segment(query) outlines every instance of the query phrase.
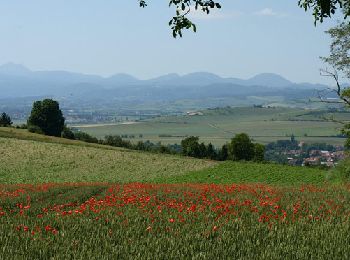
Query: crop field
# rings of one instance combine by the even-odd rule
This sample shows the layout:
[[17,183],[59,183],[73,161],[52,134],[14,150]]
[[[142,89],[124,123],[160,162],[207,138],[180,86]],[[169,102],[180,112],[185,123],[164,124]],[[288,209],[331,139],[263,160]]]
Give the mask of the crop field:
[[330,121],[325,121],[324,118],[331,118],[333,115],[336,119],[343,120],[350,120],[350,113],[340,113],[334,114],[323,111],[286,108],[250,108],[223,108],[215,110],[205,110],[203,115],[191,116],[168,116],[137,122],[134,124],[123,124],[95,126],[91,125],[86,126],[82,125],[76,127],[79,129],[97,137],[102,138],[106,135],[112,134],[119,135],[132,135],[136,136],[130,141],[147,140],[167,144],[180,143],[185,136],[199,136],[201,140],[207,143],[211,142],[216,145],[221,145],[230,140],[234,134],[244,132],[248,133],[253,139],[259,142],[266,143],[283,139],[288,139],[293,133],[299,141],[314,142],[324,142],[342,145],[346,139],[335,137],[340,134],[342,124]]
[[346,259],[350,257],[350,186],[328,179],[329,171],[316,169],[269,164],[230,162],[221,163],[174,156],[139,152],[105,146],[93,145],[63,139],[27,134],[23,131],[5,131],[0,130],[0,135],[13,138],[0,137],[0,259],[7,259],[225,259],[229,258],[240,259],[292,259]]
[[17,185],[0,185],[0,224],[1,228],[0,245],[2,259],[174,259],[186,258],[191,259],[285,259],[348,259],[350,255],[350,205],[350,186],[320,186],[281,187],[258,184],[234,184],[226,185],[204,184],[143,184],[139,183],[121,184],[65,184]]
[[228,162],[221,163],[213,167],[207,168],[200,170],[186,173],[182,175],[177,175],[156,179],[153,181],[160,183],[209,183],[219,184],[242,183],[248,184],[251,183],[257,183],[281,186],[295,186],[304,184],[313,185],[322,185],[328,183],[337,183],[341,180],[335,170],[323,170],[315,168],[301,167],[296,167],[269,163],[265,164],[249,162]]
[[0,138],[0,183],[29,183],[64,182],[114,182],[122,183],[139,181],[147,181],[166,176],[180,175],[190,171],[197,170],[215,165],[215,162],[182,157],[178,156],[162,155],[134,151],[123,149],[113,149],[106,146],[93,147],[87,146],[67,144],[41,142],[28,140],[20,140],[13,138]]

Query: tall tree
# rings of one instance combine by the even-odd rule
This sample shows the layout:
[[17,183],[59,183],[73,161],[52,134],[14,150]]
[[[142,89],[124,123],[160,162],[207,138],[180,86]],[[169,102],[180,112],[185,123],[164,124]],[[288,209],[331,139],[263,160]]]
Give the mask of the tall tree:
[[[338,72],[342,73],[344,77],[350,80],[350,23],[344,22],[331,29],[326,32],[332,37],[332,42],[330,48],[330,56],[321,58],[328,64],[333,67],[334,71],[322,70],[322,74],[333,78],[336,84],[336,89],[329,89],[325,91],[322,91],[319,95],[321,102],[332,103],[339,103],[344,105],[349,108],[350,106],[350,86],[342,86],[339,79]],[[344,123],[343,133],[347,135],[348,137],[346,144],[347,147],[350,148],[350,123]],[[339,100],[328,99],[327,96],[329,92],[334,93],[339,97]]]
[[0,117],[0,128],[1,126],[3,127],[7,127],[12,125],[12,121],[10,117],[10,116],[5,113],[2,113]]
[[229,151],[231,155],[234,160],[244,160],[249,161],[253,159],[254,157],[254,145],[248,135],[244,133],[240,133],[242,134],[236,134],[234,138],[233,137],[229,146]]
[[330,35],[332,39],[332,42],[330,48],[330,56],[321,58],[326,62],[331,65],[334,69],[343,73],[346,77],[350,79],[350,23],[344,22],[325,32]]
[[30,117],[27,122],[28,127],[36,127],[40,129],[44,134],[52,136],[60,136],[64,128],[64,124],[65,120],[63,116],[62,112],[59,107],[59,103],[51,99],[45,99],[42,101],[38,101],[34,102]]
[[181,141],[182,150],[182,154],[186,156],[197,157],[201,156],[200,155],[200,149],[199,138],[194,136],[190,136],[192,137],[188,137]]

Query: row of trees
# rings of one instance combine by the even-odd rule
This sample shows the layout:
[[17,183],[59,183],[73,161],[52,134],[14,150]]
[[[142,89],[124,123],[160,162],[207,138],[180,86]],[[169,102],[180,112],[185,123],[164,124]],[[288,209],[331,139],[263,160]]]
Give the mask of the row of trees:
[[264,161],[265,146],[261,144],[253,143],[247,134],[241,133],[232,138],[230,143],[223,145],[221,149],[216,150],[210,142],[207,146],[203,143],[199,143],[199,137],[189,137],[185,139],[181,142],[182,152],[183,155],[199,158],[206,158],[214,160],[219,160],[223,161],[227,160]]

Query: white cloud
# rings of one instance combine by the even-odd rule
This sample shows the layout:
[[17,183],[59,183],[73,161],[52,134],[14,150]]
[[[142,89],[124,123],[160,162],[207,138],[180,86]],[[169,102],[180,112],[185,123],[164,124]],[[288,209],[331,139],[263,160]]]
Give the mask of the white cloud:
[[279,16],[282,14],[279,14],[274,11],[270,8],[266,8],[262,9],[254,13],[254,15],[263,16]]

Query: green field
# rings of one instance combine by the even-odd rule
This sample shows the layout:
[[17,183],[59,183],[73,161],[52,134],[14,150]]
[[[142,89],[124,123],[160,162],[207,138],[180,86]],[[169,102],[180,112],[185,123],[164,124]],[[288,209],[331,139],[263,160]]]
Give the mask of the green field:
[[[312,142],[325,142],[335,145],[340,145],[344,144],[344,138],[334,137],[339,134],[343,124],[330,121],[325,121],[324,117],[329,118],[334,115],[336,119],[346,120],[350,119],[350,113],[340,113],[334,114],[323,111],[286,108],[259,108],[247,107],[245,108],[231,108],[212,110],[205,110],[203,116],[167,116],[139,122],[132,124],[100,125],[101,126],[88,125],[77,126],[77,128],[90,134],[102,138],[108,134],[119,135],[136,135],[131,141],[146,140],[167,144],[180,143],[185,136],[199,136],[201,140],[207,143],[211,142],[216,145],[221,145],[230,140],[234,134],[244,132],[248,133],[252,138],[258,142],[265,143],[288,138],[293,134],[301,141]],[[138,137],[142,133],[142,138]]]
[[331,172],[314,168],[297,167],[274,164],[266,164],[247,162],[225,162],[213,167],[180,175],[156,179],[156,182],[163,183],[211,183],[220,184],[243,183],[249,184],[250,183],[259,183],[280,186],[289,186],[306,184],[321,185],[328,182]]

